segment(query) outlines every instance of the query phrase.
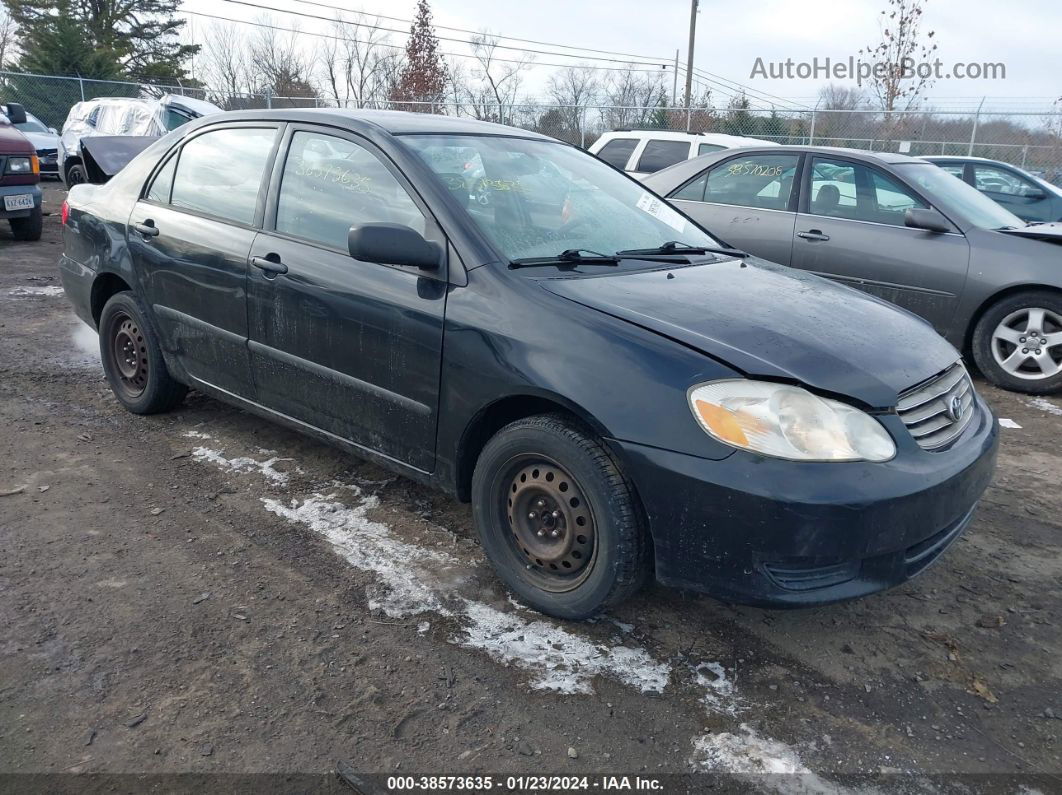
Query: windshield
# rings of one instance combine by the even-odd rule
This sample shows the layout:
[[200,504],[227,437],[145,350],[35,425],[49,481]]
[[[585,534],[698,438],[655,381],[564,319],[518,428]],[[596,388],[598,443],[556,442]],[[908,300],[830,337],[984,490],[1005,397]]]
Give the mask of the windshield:
[[40,133],[46,133],[50,131],[37,119],[27,114],[27,120],[26,122],[14,125],[18,129],[23,132]]
[[721,245],[637,183],[596,158],[570,146],[555,142],[490,136],[409,135],[402,138],[431,167],[480,228],[509,260],[554,256],[570,248],[610,255],[620,250],[655,248],[675,239],[691,246],[714,247]]
[[896,166],[906,178],[925,191],[935,204],[939,203],[945,210],[953,208],[962,213],[966,220],[976,226],[989,229],[1020,228],[1026,226],[1025,222],[965,182],[932,163],[904,163]]

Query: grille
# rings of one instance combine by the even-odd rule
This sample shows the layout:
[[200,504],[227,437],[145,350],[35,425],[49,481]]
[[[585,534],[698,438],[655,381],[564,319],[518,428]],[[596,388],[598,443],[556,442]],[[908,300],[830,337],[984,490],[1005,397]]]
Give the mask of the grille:
[[971,379],[960,361],[941,374],[902,394],[897,404],[897,413],[919,445],[925,450],[939,450],[955,440],[969,424],[974,414],[974,393]]

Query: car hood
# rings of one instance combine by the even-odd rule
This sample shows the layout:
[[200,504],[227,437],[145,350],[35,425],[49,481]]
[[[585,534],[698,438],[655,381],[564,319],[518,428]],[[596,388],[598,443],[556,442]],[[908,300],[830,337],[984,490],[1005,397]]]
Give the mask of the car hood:
[[959,353],[920,318],[875,298],[806,273],[752,258],[673,269],[610,274],[597,277],[543,279],[542,286],[552,293],[659,333],[726,363],[746,375],[796,381],[823,392],[850,397],[872,408],[895,406],[898,394],[946,369],[961,357]]
[[20,155],[24,154],[31,155],[35,151],[32,145],[28,140],[18,129],[11,125],[4,123],[0,123],[0,154],[7,155]]
[[1004,234],[1059,244],[1062,244],[1062,223],[1055,222],[1053,223],[1042,223],[1030,224],[1022,228],[1001,230]]
[[32,144],[35,150],[58,149],[59,139],[57,135],[52,133],[30,132],[23,131],[22,133]]

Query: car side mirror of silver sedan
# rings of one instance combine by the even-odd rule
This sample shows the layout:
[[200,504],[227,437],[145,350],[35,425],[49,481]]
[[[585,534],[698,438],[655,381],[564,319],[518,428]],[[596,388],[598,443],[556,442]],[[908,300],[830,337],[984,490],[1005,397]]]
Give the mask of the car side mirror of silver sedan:
[[937,233],[944,233],[952,231],[951,225],[938,210],[930,208],[910,208],[905,213],[905,226]]

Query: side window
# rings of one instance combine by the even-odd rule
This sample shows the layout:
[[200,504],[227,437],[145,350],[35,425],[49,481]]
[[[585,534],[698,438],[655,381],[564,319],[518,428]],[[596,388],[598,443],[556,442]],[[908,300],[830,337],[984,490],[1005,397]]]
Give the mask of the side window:
[[964,178],[964,163],[941,163],[937,166],[939,167],[948,173],[960,179]]
[[978,190],[986,192],[990,192],[1013,196],[1024,196],[1032,185],[1009,171],[989,166],[975,165],[974,169],[975,183]]
[[703,201],[708,177],[708,173],[704,172],[699,177],[688,183],[677,191],[670,195],[669,198],[691,201]]
[[170,203],[170,197],[177,160],[177,156],[173,155],[156,175],[145,197],[145,199],[165,204]]
[[340,249],[346,250],[348,230],[353,225],[372,223],[395,223],[409,226],[421,234],[425,234],[425,218],[418,207],[393,175],[374,154],[352,141],[316,132],[298,131],[293,135],[285,163],[279,192],[276,231]]
[[787,210],[793,189],[794,177],[799,155],[780,155],[756,154],[725,161],[712,168],[708,173],[704,201],[766,209]]
[[612,139],[606,143],[596,156],[601,159],[619,169],[625,169],[626,165],[638,142],[636,139]]
[[172,187],[171,204],[175,207],[185,208],[242,224],[251,224],[254,218],[259,190],[276,134],[272,128],[227,128],[204,133],[185,144],[180,152]]
[[720,145],[707,143],[702,143],[698,145],[697,152],[697,156],[722,150],[726,148],[726,147]]
[[928,206],[899,181],[875,169],[856,163],[814,158],[811,171],[810,210],[811,214],[893,225],[904,226],[904,215],[907,209],[917,207],[924,208]]
[[651,173],[688,159],[690,151],[690,143],[686,141],[648,140],[634,171],[640,173]]

